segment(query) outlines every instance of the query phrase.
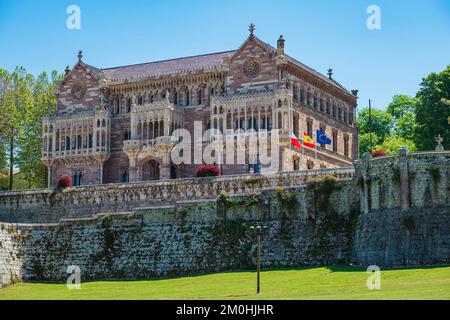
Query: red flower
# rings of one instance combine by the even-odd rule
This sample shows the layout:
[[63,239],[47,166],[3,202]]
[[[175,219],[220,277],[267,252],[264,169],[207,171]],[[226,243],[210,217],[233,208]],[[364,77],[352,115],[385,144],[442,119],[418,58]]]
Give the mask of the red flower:
[[220,168],[216,165],[201,165],[197,168],[196,175],[198,177],[208,177],[219,176],[220,174]]
[[371,155],[375,158],[375,157],[384,156],[386,155],[386,152],[383,150],[376,150],[374,151],[373,151]]
[[62,189],[73,186],[72,185],[72,178],[69,176],[60,176],[58,179],[57,187],[61,189]]

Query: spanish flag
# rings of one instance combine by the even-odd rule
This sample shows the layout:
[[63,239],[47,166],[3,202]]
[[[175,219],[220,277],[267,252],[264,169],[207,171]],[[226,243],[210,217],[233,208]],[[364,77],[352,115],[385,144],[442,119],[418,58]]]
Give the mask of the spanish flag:
[[303,141],[305,146],[312,148],[315,148],[315,144],[312,138],[305,132],[304,131],[304,136]]

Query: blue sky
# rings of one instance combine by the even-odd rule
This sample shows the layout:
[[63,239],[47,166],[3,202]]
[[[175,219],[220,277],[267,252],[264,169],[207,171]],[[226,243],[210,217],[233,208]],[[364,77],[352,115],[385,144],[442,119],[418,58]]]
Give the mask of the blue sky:
[[[67,64],[71,66],[76,62],[77,49],[83,49],[86,63],[99,67],[107,67],[145,62],[220,51],[237,49],[248,35],[248,26],[252,21],[256,26],[255,34],[262,40],[275,46],[278,35],[283,34],[286,40],[286,52],[311,67],[323,73],[331,66],[335,71],[334,77],[347,88],[360,90],[360,107],[366,106],[370,97],[374,106],[384,108],[396,93],[414,95],[417,91],[422,78],[431,72],[438,72],[450,64],[450,0],[355,0],[329,1],[321,0],[309,1],[229,0],[225,1],[209,0],[174,0],[104,1],[72,0],[10,1],[0,0],[0,67],[12,69],[19,64],[36,75],[43,70],[58,69],[61,73]],[[66,28],[66,8],[73,3],[81,8],[81,30],[70,30]],[[381,8],[381,30],[370,30],[366,28],[367,7],[373,3]]]

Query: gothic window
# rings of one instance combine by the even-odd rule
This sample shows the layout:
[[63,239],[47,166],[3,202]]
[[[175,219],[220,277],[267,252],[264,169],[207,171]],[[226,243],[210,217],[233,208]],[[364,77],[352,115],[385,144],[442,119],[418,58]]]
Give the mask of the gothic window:
[[330,114],[330,103],[326,101],[325,100],[326,112],[328,114]]
[[300,102],[304,102],[304,90],[301,86],[300,89]]
[[127,112],[128,114],[131,110],[132,100],[129,98],[127,101]]
[[173,102],[176,106],[178,103],[178,93],[175,91],[173,95]]
[[127,183],[129,182],[129,174],[128,169],[125,169],[122,175],[122,182]]
[[88,147],[91,148],[93,147],[93,139],[92,134],[89,134],[88,139]]
[[102,121],[102,127],[106,127],[106,122],[104,118]]
[[307,119],[307,131],[308,137],[309,135],[312,139],[312,134],[313,120],[311,119]]
[[347,112],[348,111],[344,110],[344,115],[343,113],[344,117],[344,122],[347,123]]
[[332,114],[332,116],[336,118],[336,109],[337,109],[336,105],[333,105]]
[[295,85],[293,85],[293,97],[294,101],[298,101],[298,87]]
[[349,115],[349,124],[352,125],[353,125],[353,114],[350,110]]
[[349,139],[348,135],[345,135],[344,138],[344,155],[348,157],[349,155]]
[[203,103],[203,89],[199,89],[197,95],[198,101],[198,105],[204,104]]
[[338,148],[338,135],[337,131],[333,131],[332,136],[332,140],[333,140],[332,142],[333,152],[336,152],[337,154]]
[[138,102],[139,105],[143,105],[143,97],[139,97]]
[[101,144],[103,148],[105,145],[105,139],[106,141],[105,136],[105,131],[102,131],[102,137],[101,140],[102,138]]
[[83,182],[83,175],[81,171],[76,171],[73,176],[73,185],[76,186],[81,186]]
[[190,92],[188,89],[186,92],[186,101],[185,105],[188,106],[190,105]]
[[154,101],[154,96],[152,95],[151,94],[149,99],[150,103],[153,103]]
[[82,139],[81,135],[78,135],[77,140],[77,148],[80,149],[82,148]]
[[97,120],[97,127],[100,127],[100,120]]
[[99,147],[100,145],[100,134],[97,130],[96,137],[96,146]]
[[312,170],[310,169],[314,169],[314,162],[310,160],[307,160],[307,169]]
[[71,142],[70,137],[67,136],[66,139],[66,150],[70,150],[71,148]]

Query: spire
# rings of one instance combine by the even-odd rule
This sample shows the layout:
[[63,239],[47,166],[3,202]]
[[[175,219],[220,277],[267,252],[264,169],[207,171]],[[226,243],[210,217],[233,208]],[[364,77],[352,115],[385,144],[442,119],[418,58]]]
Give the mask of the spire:
[[250,36],[253,36],[254,35],[255,27],[255,26],[252,22],[249,27]]
[[329,72],[327,72],[329,79],[332,79],[333,71],[332,67],[331,69],[330,67],[327,71]]
[[66,75],[71,71],[69,67],[70,66],[66,66],[65,71],[65,75]]
[[80,49],[77,56],[78,58],[78,62],[81,62],[83,57],[83,51],[81,50]]

